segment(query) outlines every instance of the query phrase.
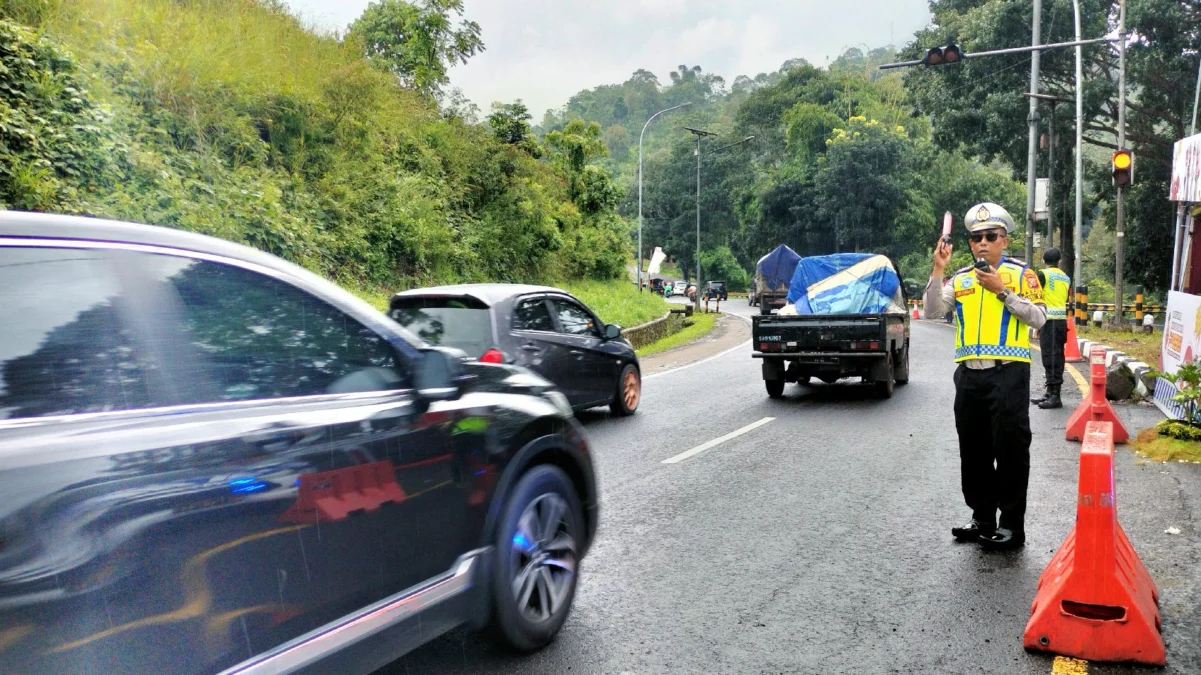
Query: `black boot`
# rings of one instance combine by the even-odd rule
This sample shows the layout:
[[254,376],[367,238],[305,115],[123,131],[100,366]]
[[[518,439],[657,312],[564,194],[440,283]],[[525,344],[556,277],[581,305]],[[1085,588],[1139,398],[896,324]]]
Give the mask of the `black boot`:
[[1055,409],[1062,408],[1063,406],[1060,395],[1060,386],[1055,386],[1050,389],[1046,398],[1037,404],[1040,409]]
[[1050,387],[1047,387],[1044,393],[1040,396],[1036,398],[1031,398],[1030,401],[1033,404],[1039,404],[1048,399],[1050,395]]

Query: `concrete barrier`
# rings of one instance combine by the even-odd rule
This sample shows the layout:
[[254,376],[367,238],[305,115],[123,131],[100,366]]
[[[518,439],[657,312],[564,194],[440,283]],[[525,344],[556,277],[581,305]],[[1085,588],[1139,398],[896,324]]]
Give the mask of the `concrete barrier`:
[[631,328],[623,328],[623,334],[636,350],[676,333],[685,328],[685,309],[671,310],[659,318]]

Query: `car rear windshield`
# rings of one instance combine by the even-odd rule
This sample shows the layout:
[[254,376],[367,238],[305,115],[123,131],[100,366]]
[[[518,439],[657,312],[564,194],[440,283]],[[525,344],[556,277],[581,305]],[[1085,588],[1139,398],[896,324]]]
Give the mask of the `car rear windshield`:
[[463,350],[472,358],[477,358],[494,345],[489,306],[474,298],[466,297],[407,297],[392,300],[389,316],[404,327],[432,345],[448,346]]

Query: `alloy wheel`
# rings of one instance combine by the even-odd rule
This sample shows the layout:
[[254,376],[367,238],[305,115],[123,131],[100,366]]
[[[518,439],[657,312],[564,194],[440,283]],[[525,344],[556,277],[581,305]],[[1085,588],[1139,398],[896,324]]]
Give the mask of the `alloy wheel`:
[[638,374],[635,370],[629,369],[624,378],[622,394],[626,409],[631,411],[637,408],[640,398],[640,380]]
[[563,608],[570,594],[577,569],[576,546],[568,514],[568,505],[560,494],[548,493],[540,496],[524,508],[512,540],[511,555],[515,573],[510,585],[519,610],[526,620],[536,623],[548,620]]

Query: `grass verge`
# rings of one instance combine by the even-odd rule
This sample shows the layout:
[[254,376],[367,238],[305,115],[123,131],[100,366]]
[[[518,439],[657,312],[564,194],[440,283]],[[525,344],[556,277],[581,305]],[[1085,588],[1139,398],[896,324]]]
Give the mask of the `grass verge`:
[[1195,441],[1186,441],[1162,435],[1154,428],[1148,428],[1138,433],[1130,444],[1139,454],[1149,459],[1162,462],[1176,461],[1201,462],[1201,442]]
[[1156,368],[1160,367],[1159,362],[1162,334],[1158,331],[1150,334],[1138,333],[1086,326],[1077,326],[1079,336],[1108,346],[1121,351]]
[[575,295],[597,314],[602,321],[619,325],[625,328],[630,328],[661,317],[668,311],[668,305],[662,297],[648,292],[639,293],[635,284],[619,279],[604,281],[590,280],[564,281],[557,286]]
[[697,313],[685,321],[691,322],[681,331],[637,350],[637,355],[641,358],[659,353],[685,345],[707,335],[715,326],[717,320],[721,315],[717,313]]

